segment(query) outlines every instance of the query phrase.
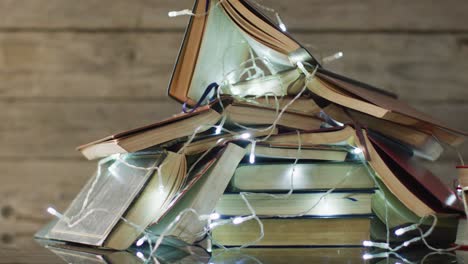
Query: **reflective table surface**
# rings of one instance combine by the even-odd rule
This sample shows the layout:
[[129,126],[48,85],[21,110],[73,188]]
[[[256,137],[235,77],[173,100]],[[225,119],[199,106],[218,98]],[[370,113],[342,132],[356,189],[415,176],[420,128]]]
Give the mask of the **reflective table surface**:
[[[239,264],[250,263],[254,264],[273,263],[391,263],[441,263],[464,263],[468,263],[468,251],[458,251],[440,254],[419,248],[415,248],[402,252],[388,254],[384,252],[371,251],[363,248],[270,248],[250,248],[241,250],[233,249],[229,250],[215,249],[211,255],[199,247],[176,248],[167,246],[161,246],[156,253],[156,258],[149,258],[149,249],[145,248],[132,249],[128,251],[115,251],[103,250],[42,240],[33,240],[23,248],[9,247],[0,248],[0,263],[76,263],[172,263],[226,263]],[[372,256],[376,257],[368,260],[364,259]]]

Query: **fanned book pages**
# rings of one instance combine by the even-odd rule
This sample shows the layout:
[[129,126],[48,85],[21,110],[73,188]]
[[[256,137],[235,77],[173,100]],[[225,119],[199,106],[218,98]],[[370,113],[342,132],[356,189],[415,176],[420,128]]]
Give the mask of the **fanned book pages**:
[[[294,68],[287,55],[300,48],[300,45],[282,32],[258,12],[246,1],[231,0],[221,1],[197,0],[194,9],[194,13],[207,15],[197,15],[192,17],[177,61],[169,88],[169,95],[181,102],[188,102],[191,106],[200,99],[206,88],[210,83],[230,80],[229,83],[239,83],[239,87],[226,87],[225,93],[241,96],[250,95],[262,95],[266,92],[274,90],[272,94],[283,95],[287,92],[283,84],[284,80],[293,81],[298,78],[298,73],[292,72],[278,78],[275,74]],[[263,58],[267,61],[250,61],[263,65],[266,72],[271,72],[254,81],[257,84],[250,84],[246,86],[239,82],[246,79],[243,72],[246,68],[246,61],[253,58],[252,56]]]
[[[220,93],[233,95],[239,98],[257,97],[267,95],[282,96],[296,94],[306,85],[310,92],[320,98],[375,117],[408,126],[434,136],[442,142],[455,146],[459,145],[465,140],[466,132],[456,130],[396,99],[394,95],[369,85],[326,70],[297,42],[257,11],[254,6],[245,0],[197,0],[194,10],[195,15],[191,18],[168,90],[169,95],[179,101],[195,107],[216,92],[207,90],[214,83],[219,84]],[[297,67],[297,62],[302,62],[310,73],[317,67],[317,74],[306,82],[302,69]],[[431,159],[435,159],[438,153],[432,153]]]

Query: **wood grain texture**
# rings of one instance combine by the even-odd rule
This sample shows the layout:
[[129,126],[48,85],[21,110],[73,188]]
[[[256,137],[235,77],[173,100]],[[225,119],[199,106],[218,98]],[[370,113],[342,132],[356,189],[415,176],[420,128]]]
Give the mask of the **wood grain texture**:
[[0,151],[0,157],[12,159],[33,158],[81,158],[81,154],[74,149],[78,146],[99,139],[112,134],[165,119],[180,111],[180,105],[168,100],[164,101],[144,102],[92,102],[75,102],[71,100],[60,102],[45,102],[41,101],[35,102],[0,102],[0,108],[5,110],[0,112],[0,120],[9,120],[0,126],[0,143],[2,147]]
[[107,33],[99,34],[49,33],[2,33],[0,37],[0,97],[14,97],[81,98],[137,98],[146,100],[165,97],[168,83],[176,57],[182,34],[170,34],[166,33],[148,34],[127,33],[123,34],[111,34]]
[[[280,12],[284,21],[290,29],[325,31],[330,30],[337,30],[341,31],[352,30],[360,31],[365,30],[416,30],[433,31],[448,30],[468,30],[468,2],[464,0],[449,0],[445,1],[429,0],[414,0],[410,1],[400,0],[375,0],[356,1],[334,0],[327,1],[317,0],[295,0],[294,2],[278,0],[257,1]],[[191,9],[194,1],[188,0],[160,0],[156,1],[142,0],[129,1],[123,0],[83,0],[79,1],[63,0],[1,0],[0,5],[0,28],[25,28],[68,29],[72,28],[91,29],[156,29],[161,30],[185,28],[187,17],[169,18],[166,13],[172,10]]]
[[[67,98],[95,100],[102,99],[149,100],[166,98],[166,90],[182,37],[182,33],[147,33],[143,34],[131,33],[112,34],[107,33],[0,33],[0,98]],[[468,101],[468,59],[468,49],[463,42],[464,36],[446,34],[438,35],[378,34],[293,34],[297,39],[311,50],[317,57],[328,56],[340,50],[345,54],[341,60],[329,63],[325,67],[396,93],[405,101],[445,101],[449,100]]]

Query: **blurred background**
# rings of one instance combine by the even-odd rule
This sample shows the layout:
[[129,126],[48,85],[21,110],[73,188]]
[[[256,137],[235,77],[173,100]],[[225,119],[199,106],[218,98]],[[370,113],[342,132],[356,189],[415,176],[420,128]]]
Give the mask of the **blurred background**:
[[[159,120],[180,111],[182,106],[165,96],[167,86],[188,19],[187,17],[167,18],[168,11],[192,8],[193,0],[0,0],[0,247],[27,246],[35,232],[52,217],[46,214],[46,208],[51,205],[62,212],[95,170],[95,161],[87,161],[75,150],[76,146],[116,132]],[[316,56],[328,56],[342,50],[344,58],[324,66],[338,72],[396,93],[404,100],[454,127],[468,131],[468,0],[364,0],[360,1],[338,0],[263,0],[263,4],[275,9],[280,13],[290,33]],[[443,177],[450,177],[457,162],[455,151],[450,152],[437,163],[430,166]],[[461,150],[468,159],[467,144]]]

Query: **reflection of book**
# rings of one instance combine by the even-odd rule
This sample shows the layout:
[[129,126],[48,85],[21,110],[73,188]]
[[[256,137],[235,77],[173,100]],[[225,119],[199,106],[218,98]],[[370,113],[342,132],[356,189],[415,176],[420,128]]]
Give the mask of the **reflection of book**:
[[317,263],[340,264],[344,263],[351,264],[363,264],[363,255],[367,253],[369,250],[358,247],[333,247],[329,248],[325,247],[313,248],[315,247],[295,248],[288,248],[274,247],[272,248],[247,248],[239,250],[234,250],[214,249],[212,254],[213,256],[211,260],[212,263],[253,263],[276,264],[301,263]]
[[[264,238],[258,242],[256,246],[350,246],[360,246],[364,240],[369,240],[370,232],[370,223],[371,217],[343,217],[339,218],[277,218],[261,219],[264,230]],[[216,242],[226,246],[240,246],[256,240],[260,235],[260,228],[258,222],[254,220],[251,220],[237,225],[231,224],[220,226],[216,228],[212,231],[212,238]]]
[[[63,262],[76,264],[80,263],[113,264],[126,264],[131,263],[137,264],[149,263],[147,264],[157,263],[149,258],[149,249],[145,247],[133,248],[127,251],[120,251],[106,250],[95,248],[64,244],[51,241],[37,240],[41,245],[55,254],[65,261]],[[163,245],[161,245],[154,255],[158,262],[162,264],[169,263],[186,263],[203,264],[208,263],[210,257],[208,253],[199,247],[174,247]]]

